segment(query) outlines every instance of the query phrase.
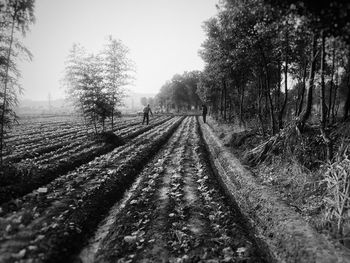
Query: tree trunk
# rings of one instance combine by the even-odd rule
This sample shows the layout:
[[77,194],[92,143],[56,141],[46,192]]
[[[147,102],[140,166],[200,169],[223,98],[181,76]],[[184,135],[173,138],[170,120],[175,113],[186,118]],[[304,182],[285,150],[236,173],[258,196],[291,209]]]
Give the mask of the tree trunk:
[[328,107],[327,116],[328,121],[329,121],[331,116],[330,117],[332,106],[332,99],[334,83],[334,78],[335,60],[335,40],[333,43],[332,60],[331,77],[329,93]]
[[241,125],[244,121],[243,120],[243,110],[244,106],[243,108],[244,102],[244,94],[245,90],[243,85],[241,89],[240,104],[240,123]]
[[278,119],[279,129],[282,129],[283,127],[283,117],[286,107],[288,99],[288,85],[287,81],[288,73],[288,47],[289,45],[288,34],[286,31],[286,38],[285,57],[285,62],[284,77],[285,87],[284,92],[285,92],[283,105],[282,106],[279,112]]
[[258,116],[262,132],[264,138],[266,135],[265,130],[264,123],[262,115],[262,108],[261,103],[263,96],[263,86],[261,77],[259,77],[259,95],[257,101],[258,112]]
[[[332,122],[333,124],[336,120],[337,112],[337,110],[335,106],[336,106],[337,102],[337,98],[338,84],[336,86],[335,84],[333,96],[334,97],[332,105],[332,110],[331,108],[332,114]],[[339,104],[338,106],[337,108],[339,108]],[[338,81],[336,82],[338,83]]]
[[15,18],[17,14],[15,13],[12,20],[11,31],[9,47],[6,60],[7,64],[6,63],[6,68],[4,81],[3,102],[1,116],[0,122],[1,126],[0,133],[0,168],[4,167],[3,166],[3,156],[4,144],[5,126],[4,128],[5,122],[5,116],[7,100],[8,90],[9,72],[11,55],[13,42],[14,38]]
[[114,106],[115,96],[113,93],[112,98],[112,102],[113,106],[112,104],[111,119],[111,129],[113,133],[114,125]]
[[307,67],[308,63],[306,61],[303,74],[303,84],[301,92],[300,97],[298,108],[296,116],[299,116],[301,113],[303,109],[304,100],[306,87],[306,81],[307,71]]
[[320,100],[321,113],[320,124],[320,129],[322,137],[326,145],[327,151],[327,160],[330,161],[332,157],[332,152],[331,141],[327,133],[326,128],[326,122],[327,122],[326,118],[327,114],[326,110],[325,93],[325,55],[326,57],[325,50],[325,35],[323,30],[321,33],[321,41],[322,39],[321,46],[321,79]]
[[315,74],[316,59],[318,55],[317,52],[317,37],[315,33],[314,32],[312,39],[312,43],[311,62],[309,76],[307,86],[307,95],[306,106],[302,113],[301,112],[300,117],[298,121],[297,126],[300,132],[302,132],[305,126],[306,122],[310,116],[312,107],[313,99],[314,80]]
[[270,91],[271,91],[270,86],[270,76],[268,66],[264,52],[263,51],[261,47],[260,49],[263,60],[264,68],[265,72],[266,90],[266,94],[269,106],[269,111],[271,126],[271,133],[272,135],[276,133],[276,126],[274,114],[274,110],[273,103]]
[[321,37],[321,41],[322,39],[321,46],[321,66],[320,71],[321,79],[320,98],[320,111],[321,109],[320,120],[321,130],[323,133],[326,125],[326,115],[327,117],[325,98],[325,52],[325,38],[324,33],[322,30]]
[[280,105],[281,89],[281,76],[282,72],[281,65],[281,59],[278,59],[278,74],[277,72],[278,76],[278,82],[277,86],[276,95],[275,104],[276,112],[279,112],[280,110]]
[[230,98],[228,103],[229,111],[229,122],[233,121],[232,120],[232,114],[233,116],[232,111],[232,102]]
[[223,113],[224,101],[223,103],[224,99],[224,87],[222,84],[221,90],[221,94],[220,109],[220,114],[223,119]]
[[227,118],[227,90],[226,81],[224,78],[223,82],[224,94],[224,115],[223,117],[226,122]]
[[268,104],[269,105],[266,105],[269,109],[270,120],[271,124],[271,135],[274,135],[276,132],[276,125],[274,115],[274,110],[273,103],[270,91],[270,78],[268,73],[266,76],[265,82],[266,80],[266,96]]
[[348,115],[350,107],[350,49],[348,52],[348,56],[347,73],[347,86],[348,90],[347,91],[347,95],[345,103],[343,109],[343,120],[347,120],[348,119]]

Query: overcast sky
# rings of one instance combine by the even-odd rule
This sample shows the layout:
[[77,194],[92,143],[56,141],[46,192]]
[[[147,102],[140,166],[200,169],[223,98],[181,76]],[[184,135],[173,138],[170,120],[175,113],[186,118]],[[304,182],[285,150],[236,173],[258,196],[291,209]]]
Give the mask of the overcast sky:
[[24,43],[34,55],[33,62],[21,62],[19,66],[22,72],[22,78],[21,82],[24,89],[23,99],[46,100],[50,92],[52,99],[64,98],[64,90],[59,86],[64,74],[64,62],[73,43],[79,43],[92,52],[96,52],[102,49],[108,35],[121,40],[130,50],[130,57],[135,63],[137,68],[135,85],[131,89],[137,92],[148,93],[157,93],[162,85],[175,74],[203,68],[203,62],[198,55],[198,51],[205,37],[202,27],[204,21],[216,14],[216,4],[219,0],[36,0],[36,6],[35,10],[36,22],[31,28],[24,39]]

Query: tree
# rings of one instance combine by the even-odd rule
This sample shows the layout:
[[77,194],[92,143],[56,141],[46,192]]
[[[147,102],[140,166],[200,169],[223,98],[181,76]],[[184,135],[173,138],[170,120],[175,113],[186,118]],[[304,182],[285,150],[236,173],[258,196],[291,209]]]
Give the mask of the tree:
[[[66,69],[64,83],[66,87],[66,91],[76,107],[82,115],[87,125],[93,125],[96,134],[98,131],[98,123],[101,123],[104,131],[105,119],[111,115],[111,107],[112,103],[106,89],[103,77],[102,62],[102,58],[93,54],[87,55],[85,49],[74,43],[66,62]],[[110,110],[109,113],[106,111]]]
[[108,92],[112,103],[111,112],[111,124],[113,129],[114,125],[114,121],[115,111],[116,107],[121,105],[123,97],[125,97],[125,91],[123,88],[127,85],[131,83],[132,79],[132,73],[134,70],[134,66],[132,61],[128,57],[129,52],[126,46],[119,40],[114,39],[112,36],[108,36],[107,43],[101,55],[103,59],[104,70],[104,79],[106,86]]
[[143,106],[146,106],[148,103],[148,99],[145,97],[141,97],[140,101]]
[[[206,32],[208,37],[202,46],[203,48],[200,53],[206,64],[206,68],[205,73],[211,76],[207,79],[212,79],[212,83],[219,83],[222,85],[214,84],[211,89],[219,92],[220,99],[211,102],[220,103],[220,105],[210,105],[214,108],[220,108],[221,117],[225,120],[228,114],[230,120],[232,114],[239,112],[239,118],[242,123],[247,107],[245,107],[248,101],[256,101],[257,109],[255,109],[269,119],[271,132],[275,134],[276,126],[275,107],[272,96],[273,92],[273,88],[279,78],[276,78],[278,51],[277,53],[272,41],[276,38],[276,26],[274,23],[274,10],[268,8],[262,4],[262,0],[250,1],[230,0],[232,1],[222,1],[219,10],[217,17],[210,19],[205,25]],[[252,93],[246,89],[247,83],[251,87],[255,87],[258,92]],[[248,98],[248,94],[253,95]],[[249,111],[254,110],[250,107]]]
[[17,102],[17,91],[20,87],[17,81],[20,75],[20,74],[16,66],[15,60],[19,55],[23,54],[30,58],[31,56],[30,52],[25,48],[21,44],[15,37],[16,31],[24,35],[34,21],[34,0],[7,0],[4,5],[1,6],[0,36],[1,52],[0,57],[1,77],[1,87],[0,98],[2,99],[0,111],[0,165],[2,168],[3,162],[4,137],[6,130],[10,128],[16,117],[13,107]]
[[95,133],[98,133],[98,122],[102,125],[103,132],[105,129],[105,119],[110,118],[112,123],[111,127],[113,131],[116,107],[120,105],[124,94],[123,87],[131,82],[132,63],[127,57],[127,48],[119,41],[115,40],[109,35],[107,47],[97,55],[91,54],[87,54],[86,50],[78,44],[74,44],[67,58],[66,63],[65,75],[63,83],[70,98],[73,100],[74,104],[84,118],[86,124],[94,127]]
[[[310,1],[296,1],[254,0],[250,1],[238,0],[225,0],[220,2],[217,15],[206,22],[204,26],[207,36],[200,51],[201,56],[205,63],[205,68],[202,72],[199,91],[202,98],[208,100],[213,109],[219,109],[220,117],[225,120],[233,115],[238,116],[241,123],[247,118],[258,116],[262,131],[267,125],[272,135],[284,127],[286,122],[290,121],[293,115],[299,117],[297,123],[299,128],[303,128],[312,114],[311,110],[315,102],[313,92],[318,83],[314,81],[323,75],[319,68],[322,63],[319,60],[321,52],[318,44],[319,36],[323,34],[325,44],[323,72],[324,80],[324,91],[321,97],[323,108],[326,114],[323,122],[327,123],[327,117],[335,106],[337,87],[333,78],[334,72],[344,72],[345,63],[340,63],[343,56],[337,56],[344,47],[339,43],[349,43],[349,35],[350,25],[346,18],[349,13],[350,5],[345,1],[324,1],[319,5]],[[334,49],[333,62],[327,58],[327,49]],[[338,50],[334,45],[327,44],[332,42],[332,38],[336,38]],[[290,78],[298,82],[294,89],[291,85]],[[329,109],[328,113],[325,101],[329,97]],[[330,84],[326,88],[326,81],[331,78]]]
[[[167,112],[171,108],[175,109],[175,107],[178,111],[183,110],[189,110],[193,107],[198,107],[201,101],[197,93],[197,89],[199,81],[200,72],[197,71],[185,72],[181,75],[176,73],[171,80],[166,82],[161,88],[160,92],[156,96],[156,100],[161,108],[166,108]],[[148,104],[153,104],[149,97]]]
[[106,91],[105,83],[103,80],[103,72],[101,69],[102,64],[101,61],[101,57],[91,54],[84,59],[84,63],[80,73],[81,77],[77,88],[80,89],[80,95],[81,107],[82,105],[81,111],[89,124],[93,125],[96,135],[98,132],[98,128],[97,123],[101,123],[103,131],[105,130],[105,119],[111,116],[112,112],[111,110],[113,103],[110,98],[109,94]]

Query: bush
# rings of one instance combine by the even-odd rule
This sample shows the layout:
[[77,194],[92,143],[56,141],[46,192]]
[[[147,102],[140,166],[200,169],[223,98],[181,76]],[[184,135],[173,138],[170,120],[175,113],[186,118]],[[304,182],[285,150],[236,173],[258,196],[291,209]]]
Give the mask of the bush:
[[343,241],[350,238],[350,199],[349,195],[350,187],[350,161],[346,156],[343,160],[339,160],[333,163],[328,165],[326,174],[324,179],[327,184],[327,194],[325,199],[327,206],[325,213],[325,218],[326,222],[328,222],[333,233],[337,238]]
[[117,146],[123,145],[124,143],[123,139],[121,137],[110,131],[108,132],[102,132],[95,135],[94,140],[98,142],[106,143],[107,144],[111,144]]

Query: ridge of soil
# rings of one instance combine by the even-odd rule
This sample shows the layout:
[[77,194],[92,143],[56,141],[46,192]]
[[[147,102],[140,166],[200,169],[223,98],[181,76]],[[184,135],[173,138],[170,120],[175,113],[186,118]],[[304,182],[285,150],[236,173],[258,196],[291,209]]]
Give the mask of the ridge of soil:
[[350,262],[350,252],[335,245],[324,236],[320,234],[298,213],[291,207],[287,205],[279,195],[269,187],[262,185],[258,178],[253,177],[249,171],[245,169],[229,150],[224,148],[221,142],[214,134],[210,127],[201,122],[201,126],[208,150],[211,152],[211,160],[216,168],[216,172],[221,179],[228,194],[236,201],[242,212],[263,242],[269,249],[273,257],[276,261],[287,262]]
[[102,241],[97,239],[99,243],[99,249],[94,249],[93,255],[80,254],[83,263],[94,262],[208,262],[266,262],[265,255],[260,251],[254,239],[242,225],[241,218],[238,211],[233,208],[223,193],[212,172],[206,151],[199,133],[199,126],[196,117],[187,117],[171,139],[156,156],[146,166],[139,175],[142,179],[130,195],[123,206],[114,214],[115,222],[109,226],[109,232]]
[[166,118],[153,124],[140,128],[135,131],[128,134],[121,134],[119,144],[113,143],[92,142],[92,147],[84,151],[80,152],[74,153],[67,158],[38,168],[36,167],[27,167],[24,169],[14,167],[15,169],[11,168],[12,175],[8,175],[6,176],[16,178],[17,181],[0,188],[0,205],[11,200],[22,196],[43,185],[47,184],[59,176],[71,171],[85,163],[87,163],[93,160],[97,157],[108,153],[139,135],[152,129],[164,123],[170,119]]
[[132,183],[138,173],[147,162],[161,147],[169,138],[181,123],[184,118],[173,118],[172,120],[149,132],[123,146],[123,150],[117,149],[110,153],[101,157],[71,173],[50,183],[47,187],[49,191],[42,194],[34,192],[24,197],[19,210],[2,217],[0,223],[0,262],[6,262],[26,261],[31,262],[54,262],[73,261],[72,257],[81,247],[88,236],[92,234],[97,225],[115,202],[120,199],[125,191]]

